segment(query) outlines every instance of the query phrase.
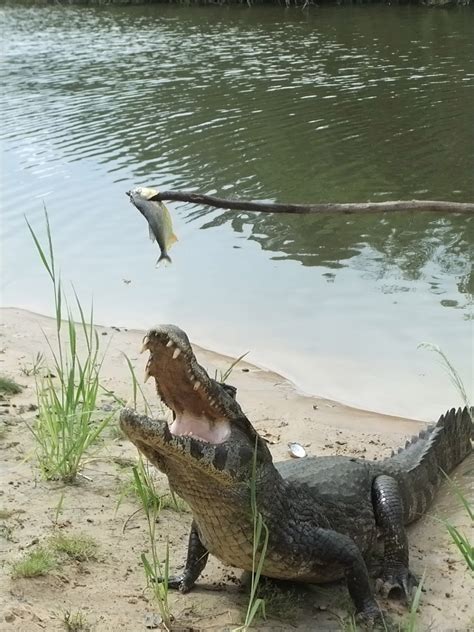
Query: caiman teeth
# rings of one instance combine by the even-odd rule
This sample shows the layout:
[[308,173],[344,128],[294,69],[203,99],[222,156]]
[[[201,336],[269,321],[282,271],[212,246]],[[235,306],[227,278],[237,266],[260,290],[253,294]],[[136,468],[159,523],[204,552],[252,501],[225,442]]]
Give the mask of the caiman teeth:
[[201,386],[201,384],[197,379],[194,383],[193,388],[193,390],[197,391]]
[[167,348],[168,346],[168,348],[173,346],[173,344],[174,344],[172,340],[169,340],[166,345]]
[[149,342],[149,338],[147,334],[143,339],[143,342],[142,347],[140,351],[140,354],[146,351],[149,347],[148,348]]
[[147,363],[145,370],[144,377],[144,383],[146,383],[150,377],[151,375],[149,370],[151,364],[150,359]]
[[173,353],[172,357],[173,359],[177,359],[181,352],[181,349],[177,348],[176,348]]

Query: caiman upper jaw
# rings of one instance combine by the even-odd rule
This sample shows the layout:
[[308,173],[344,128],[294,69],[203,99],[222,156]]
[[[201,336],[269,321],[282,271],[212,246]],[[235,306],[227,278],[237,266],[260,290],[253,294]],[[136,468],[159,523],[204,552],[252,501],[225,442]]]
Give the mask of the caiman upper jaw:
[[209,377],[206,371],[198,364],[186,333],[174,325],[160,325],[148,331],[144,339],[142,351],[149,350],[150,356],[146,366],[145,378],[154,377],[158,393],[165,404],[174,411],[175,420],[171,426],[171,433],[177,435],[190,435],[211,443],[220,443],[226,440],[230,433],[230,422],[234,419],[244,416],[235,398],[235,393]]
[[174,325],[162,325],[149,330],[144,339],[143,350],[150,350],[146,373],[155,379],[157,390],[165,404],[174,411],[174,419],[170,426],[165,420],[153,419],[129,409],[122,410],[120,418],[121,428],[130,439],[161,471],[167,471],[181,463],[187,468],[197,460],[205,467],[222,476],[238,475],[253,464],[255,445],[259,462],[271,462],[272,457],[264,441],[256,432],[235,399],[235,389],[210,378],[204,368],[198,364],[186,334]]

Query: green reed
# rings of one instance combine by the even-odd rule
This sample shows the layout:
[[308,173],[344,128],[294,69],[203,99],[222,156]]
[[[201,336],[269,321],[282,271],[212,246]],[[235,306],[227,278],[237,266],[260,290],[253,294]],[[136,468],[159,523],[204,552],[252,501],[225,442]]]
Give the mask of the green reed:
[[[44,333],[52,360],[45,377],[36,377],[36,387],[39,415],[36,424],[31,427],[37,446],[37,453],[41,469],[47,479],[60,479],[68,483],[75,482],[85,453],[97,440],[109,422],[114,412],[100,419],[96,406],[99,388],[99,377],[103,359],[99,355],[99,337],[95,328],[93,306],[87,316],[75,291],[74,302],[79,314],[79,323],[75,322],[72,310],[66,300],[55,260],[49,217],[45,208],[47,246],[42,245],[30,224],[26,221],[42,263],[50,278],[54,296],[55,318],[55,340],[53,341]],[[79,341],[83,342],[79,349]]]

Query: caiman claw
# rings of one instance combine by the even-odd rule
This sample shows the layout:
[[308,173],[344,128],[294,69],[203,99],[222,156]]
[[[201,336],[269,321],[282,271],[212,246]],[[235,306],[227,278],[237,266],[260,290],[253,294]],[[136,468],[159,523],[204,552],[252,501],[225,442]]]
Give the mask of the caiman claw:
[[[177,590],[183,594],[189,592],[193,588],[195,583],[194,579],[189,576],[190,575],[185,572],[179,575],[168,577],[167,584],[168,588]],[[164,578],[155,576],[154,581],[158,583],[164,583]]]
[[376,591],[384,597],[389,597],[402,600],[409,604],[411,601],[413,592],[420,582],[415,575],[407,568],[402,567],[397,569],[385,569],[376,581]]
[[357,623],[364,625],[366,628],[370,629],[377,625],[382,624],[385,628],[385,618],[383,612],[375,601],[371,600],[372,601],[367,602],[363,609],[356,613],[355,619]]

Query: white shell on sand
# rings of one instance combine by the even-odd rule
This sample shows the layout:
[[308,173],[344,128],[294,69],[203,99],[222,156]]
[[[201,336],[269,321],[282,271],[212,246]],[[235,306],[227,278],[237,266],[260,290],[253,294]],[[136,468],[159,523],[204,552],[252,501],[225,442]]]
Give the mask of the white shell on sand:
[[306,456],[306,452],[304,448],[301,444],[295,442],[291,442],[289,443],[288,444],[289,452],[292,457],[298,458],[302,458]]

